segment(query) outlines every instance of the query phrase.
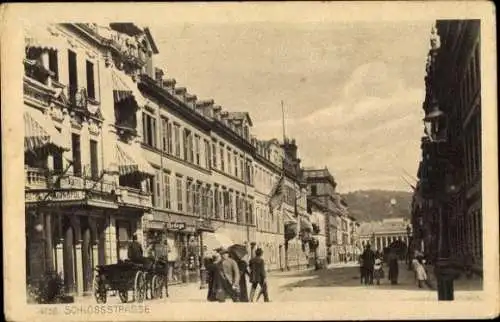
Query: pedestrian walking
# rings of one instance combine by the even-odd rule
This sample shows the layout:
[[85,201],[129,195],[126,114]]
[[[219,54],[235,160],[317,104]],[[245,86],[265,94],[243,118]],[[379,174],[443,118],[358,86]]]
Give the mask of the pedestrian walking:
[[377,285],[380,285],[380,279],[382,279],[384,277],[383,264],[381,257],[382,256],[377,256],[375,260],[374,269],[374,276]]
[[234,256],[234,258],[237,263],[239,270],[240,277],[239,282],[239,301],[242,302],[249,302],[247,283],[247,279],[246,278],[249,274],[248,270],[248,266],[245,260],[241,259],[236,256]]
[[225,293],[221,282],[219,265],[221,260],[221,257],[219,253],[215,253],[210,257],[205,260],[205,265],[207,273],[207,283],[208,285],[207,300],[211,302],[219,301],[225,300]]
[[414,268],[419,288],[422,288],[424,283],[429,289],[434,289],[433,285],[431,284],[429,279],[428,276],[427,271],[425,267],[425,260],[421,257],[418,258],[414,260]]
[[262,294],[265,302],[269,302],[268,288],[267,281],[267,276],[265,268],[265,263],[262,257],[263,255],[263,251],[261,248],[257,248],[255,254],[256,256],[250,260],[249,266],[250,268],[250,281],[252,285],[250,293],[250,301],[253,302],[254,297],[257,286],[260,286],[260,291],[257,297],[257,302]]
[[366,276],[362,255],[359,255],[358,260],[360,267],[360,283],[363,284],[365,280]]
[[373,272],[375,261],[375,254],[371,249],[370,243],[369,245],[368,243],[362,256],[363,260],[363,264],[365,273],[365,285],[367,284],[372,285],[373,283]]
[[229,297],[234,301],[232,302],[238,302],[239,298],[239,288],[240,274],[238,266],[235,260],[230,257],[228,252],[225,248],[220,251],[222,258],[221,263],[217,266],[219,267],[218,273],[221,278],[222,287],[225,292],[225,296],[224,300]]
[[391,282],[392,286],[398,284],[399,266],[398,261],[398,257],[395,249],[391,249],[389,250],[388,259],[388,263],[389,269],[388,278]]

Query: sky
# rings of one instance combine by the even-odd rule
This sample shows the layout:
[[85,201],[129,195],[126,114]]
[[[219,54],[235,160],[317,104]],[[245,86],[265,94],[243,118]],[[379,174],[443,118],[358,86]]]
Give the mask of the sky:
[[415,177],[420,157],[420,139],[423,134],[423,110],[425,65],[427,56],[432,21],[325,22],[301,21],[293,23],[285,21],[235,22],[231,21],[187,22],[173,21],[149,26],[160,52],[154,60],[157,67],[163,68],[166,76],[177,80],[177,86],[184,86],[199,99],[213,99],[226,111],[249,111],[254,125],[252,131],[259,139],[282,138],[281,100],[284,101],[286,136],[296,139],[303,167],[328,168],[338,183],[339,193],[365,189],[403,190],[410,191],[410,187],[401,177],[406,172]]

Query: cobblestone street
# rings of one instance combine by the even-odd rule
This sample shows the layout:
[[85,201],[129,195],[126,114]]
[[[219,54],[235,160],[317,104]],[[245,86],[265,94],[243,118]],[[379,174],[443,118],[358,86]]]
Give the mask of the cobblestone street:
[[[355,264],[344,264],[330,265],[328,269],[316,271],[310,269],[298,271],[280,272],[272,272],[269,276],[269,295],[272,302],[280,302],[331,301],[431,301],[437,301],[437,291],[424,288],[420,289],[415,285],[413,272],[407,270],[405,263],[400,262],[399,285],[391,285],[386,278],[382,280],[380,285],[361,285],[359,278],[359,267]],[[206,289],[200,290],[198,283],[169,286],[169,297],[148,302],[158,302],[165,301],[177,303],[190,302],[201,303],[206,302]],[[468,300],[481,301],[483,294],[481,281],[478,277],[468,280],[463,277],[455,282],[455,300],[460,301]],[[78,303],[87,302],[94,303],[93,296],[77,299]],[[108,298],[108,304],[120,304],[119,298],[113,296]],[[436,280],[432,273],[432,268],[429,268],[432,282],[436,286]]]

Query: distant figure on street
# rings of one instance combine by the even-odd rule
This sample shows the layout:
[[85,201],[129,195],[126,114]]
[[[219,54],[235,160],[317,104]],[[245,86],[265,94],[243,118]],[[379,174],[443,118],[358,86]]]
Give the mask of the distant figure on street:
[[414,259],[413,264],[413,265],[418,283],[418,287],[422,289],[423,285],[424,283],[429,289],[433,289],[433,287],[429,280],[427,272],[425,266],[425,261],[422,256]]
[[380,285],[380,279],[382,279],[384,275],[383,267],[382,264],[382,260],[381,256],[376,256],[374,267],[374,276],[377,285]]
[[388,258],[388,262],[389,270],[388,277],[391,282],[392,286],[398,284],[399,267],[398,264],[398,257],[397,253],[395,249],[390,249],[389,251]]
[[137,236],[135,233],[132,237],[132,242],[129,244],[127,254],[128,258],[133,262],[142,262],[143,258],[143,250],[141,245],[137,240]]
[[375,254],[371,249],[370,243],[369,245],[368,243],[362,256],[364,269],[365,273],[365,284],[373,285],[373,272],[375,261]]
[[261,294],[264,296],[264,301],[269,302],[266,273],[265,267],[265,263],[262,257],[264,251],[258,247],[255,253],[256,256],[250,260],[249,266],[250,268],[250,281],[252,285],[250,293],[250,301],[253,302],[254,297],[256,289],[259,284],[260,290],[257,300],[258,300]]
[[364,283],[366,279],[366,275],[364,267],[363,258],[362,254],[361,256],[360,254],[358,260],[359,261],[360,269],[360,283],[362,284]]

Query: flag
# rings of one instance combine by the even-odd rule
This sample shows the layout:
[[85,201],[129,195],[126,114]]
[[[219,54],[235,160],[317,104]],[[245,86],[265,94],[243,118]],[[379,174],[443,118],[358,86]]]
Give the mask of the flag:
[[274,209],[282,204],[284,195],[284,191],[283,187],[284,181],[284,177],[282,174],[281,177],[273,188],[271,192],[269,202],[270,212],[272,213]]

